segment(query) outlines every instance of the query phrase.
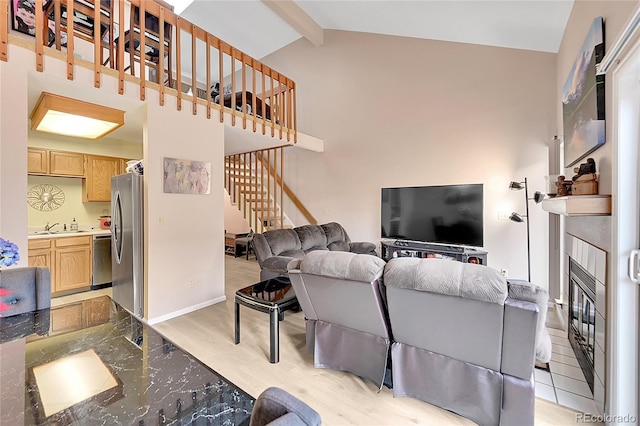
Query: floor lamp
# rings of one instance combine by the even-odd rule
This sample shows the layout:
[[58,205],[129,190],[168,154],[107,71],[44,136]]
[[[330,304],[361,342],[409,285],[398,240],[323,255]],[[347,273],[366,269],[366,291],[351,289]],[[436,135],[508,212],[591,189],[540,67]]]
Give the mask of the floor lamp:
[[528,273],[528,281],[531,282],[531,271],[530,248],[530,239],[529,216],[529,200],[534,200],[536,204],[541,203],[547,196],[547,194],[539,191],[536,191],[533,198],[528,198],[528,191],[527,178],[525,177],[523,182],[518,182],[512,181],[509,186],[510,189],[515,190],[525,190],[525,198],[526,214],[523,216],[513,211],[509,217],[509,219],[515,222],[520,223],[524,222],[526,217],[527,235],[527,251]]
[[524,189],[525,193],[525,199],[526,213],[524,216],[519,214],[513,211],[509,217],[510,220],[515,222],[520,223],[524,222],[526,217],[527,251],[528,273],[528,281],[531,282],[531,270],[530,247],[530,239],[529,216],[529,211],[528,204],[529,200],[528,193],[527,179],[525,176],[524,182],[520,182],[512,181],[508,187],[512,190],[520,190]]

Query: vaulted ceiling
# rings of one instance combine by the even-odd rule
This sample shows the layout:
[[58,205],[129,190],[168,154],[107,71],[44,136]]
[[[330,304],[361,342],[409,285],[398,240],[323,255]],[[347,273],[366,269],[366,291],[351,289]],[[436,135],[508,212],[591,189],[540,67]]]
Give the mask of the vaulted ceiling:
[[309,37],[308,31],[315,26],[320,33],[325,29],[345,30],[504,47],[556,53],[559,48],[566,24],[573,5],[573,0],[323,0],[194,0],[180,15],[255,58],[259,59],[304,36],[313,42],[317,32]]

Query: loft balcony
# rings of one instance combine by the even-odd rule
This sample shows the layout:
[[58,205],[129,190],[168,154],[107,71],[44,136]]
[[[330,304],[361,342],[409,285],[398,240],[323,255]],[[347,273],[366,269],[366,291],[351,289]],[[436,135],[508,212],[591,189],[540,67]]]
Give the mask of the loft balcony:
[[[117,78],[117,93],[123,95],[126,82],[135,82],[139,89],[139,99],[145,101],[148,89],[157,91],[160,105],[165,105],[165,94],[175,96],[177,111],[187,107],[193,112],[227,124],[232,128],[231,135],[252,133],[272,139],[271,146],[295,145],[298,141],[296,106],[296,86],[294,81],[177,15],[173,11],[173,7],[161,0],[31,0],[34,9],[9,11],[10,7],[27,7],[28,3],[23,1],[0,9],[0,60],[9,61],[8,44],[17,44],[35,51],[36,70],[46,74],[49,63],[44,57],[51,56],[65,61],[67,80],[74,80],[78,67],[91,68],[93,75],[93,86],[100,88],[105,74]],[[28,20],[20,18],[29,13],[35,15],[35,27],[29,27]],[[234,152],[254,150],[255,144],[249,148],[235,147]],[[309,136],[312,146],[315,141]]]

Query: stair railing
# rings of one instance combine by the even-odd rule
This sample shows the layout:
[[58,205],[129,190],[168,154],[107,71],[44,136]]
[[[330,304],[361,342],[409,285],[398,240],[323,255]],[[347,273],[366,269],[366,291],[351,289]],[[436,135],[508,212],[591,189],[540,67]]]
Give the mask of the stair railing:
[[[92,12],[74,13],[75,2],[70,0],[48,0],[45,19],[45,0],[34,0],[35,12],[35,38],[9,29],[9,6],[14,7],[14,2],[0,1],[0,60],[9,61],[8,43],[34,48],[37,72],[45,72],[44,55],[66,60],[67,79],[74,80],[77,65],[94,71],[94,86],[100,88],[103,73],[118,78],[118,94],[124,94],[124,80],[140,83],[140,100],[145,100],[147,87],[159,91],[159,104],[164,106],[166,93],[176,95],[176,109],[182,110],[183,100],[190,101],[193,115],[198,115],[198,105],[205,105],[208,120],[212,117],[212,110],[218,110],[221,123],[225,120],[225,113],[230,114],[233,126],[239,118],[245,130],[249,121],[254,132],[260,127],[263,135],[270,131],[271,137],[297,142],[296,89],[294,81],[172,12],[172,6],[160,0],[112,0],[106,11],[100,0],[82,0],[82,7],[93,6]],[[211,92],[217,79],[219,94],[217,101]],[[65,7],[67,16],[75,16],[70,26],[62,15]],[[229,94],[225,96],[223,89],[226,83],[231,85]],[[154,29],[159,30],[151,37],[140,36],[149,33]],[[140,21],[134,24],[134,10]],[[218,78],[213,77],[216,61]],[[63,28],[65,23],[72,28]],[[46,22],[53,23],[45,28]]]
[[236,204],[251,228],[258,232],[292,226],[291,222],[284,212],[283,206],[285,194],[311,224],[317,224],[316,220],[289,187],[284,183],[282,178],[284,167],[284,147],[278,147],[227,156],[225,160],[226,177],[225,182],[225,188],[229,194],[232,203]]

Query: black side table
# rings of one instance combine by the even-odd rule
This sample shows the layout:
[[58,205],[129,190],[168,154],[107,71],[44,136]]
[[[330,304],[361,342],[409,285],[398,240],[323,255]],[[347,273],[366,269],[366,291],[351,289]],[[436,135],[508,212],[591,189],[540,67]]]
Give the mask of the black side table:
[[241,289],[236,291],[235,296],[235,344],[240,344],[240,304],[261,312],[269,313],[270,321],[270,362],[275,363],[279,362],[279,321],[284,318],[284,310],[298,307],[298,302],[293,288],[288,277],[276,277]]

